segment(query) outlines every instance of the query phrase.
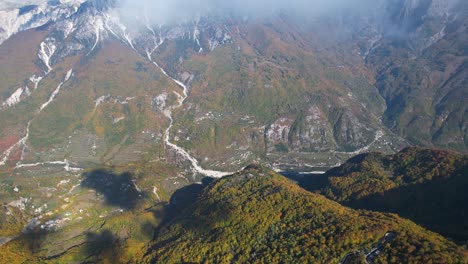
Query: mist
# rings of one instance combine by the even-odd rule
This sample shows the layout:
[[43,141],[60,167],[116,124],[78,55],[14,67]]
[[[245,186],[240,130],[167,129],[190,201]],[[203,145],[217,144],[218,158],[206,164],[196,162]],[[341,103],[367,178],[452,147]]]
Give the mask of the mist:
[[345,13],[371,12],[372,8],[383,1],[383,0],[309,0],[120,0],[118,4],[119,11],[123,17],[145,19],[154,24],[163,24],[183,21],[192,20],[205,15],[216,15],[229,14],[243,17],[256,18],[265,18],[282,12],[301,17],[308,18],[326,15],[335,15]]

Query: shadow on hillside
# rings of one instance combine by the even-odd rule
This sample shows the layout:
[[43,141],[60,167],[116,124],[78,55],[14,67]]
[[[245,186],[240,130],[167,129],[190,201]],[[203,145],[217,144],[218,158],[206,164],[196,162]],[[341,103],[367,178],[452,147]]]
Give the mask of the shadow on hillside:
[[[158,242],[153,244],[146,254],[149,254],[159,248],[161,248],[175,241],[181,237],[182,233],[170,237],[164,238],[165,234],[169,231],[165,227],[171,225],[168,223],[175,222],[183,224],[183,230],[206,228],[211,228],[213,223],[223,219],[217,219],[212,217],[208,218],[204,218],[205,214],[212,210],[215,210],[219,212],[220,208],[206,208],[205,212],[200,212],[202,216],[197,216],[196,220],[192,219],[188,222],[193,222],[197,223],[197,226],[193,226],[187,225],[184,216],[189,215],[195,217],[192,213],[194,206],[202,192],[214,179],[209,177],[202,178],[201,184],[192,184],[184,187],[174,192],[170,199],[170,203],[165,206],[162,210],[152,210],[154,217],[157,218],[163,217],[161,222],[157,227],[153,227],[154,233],[153,239]],[[223,218],[228,217],[229,213],[226,208],[224,208],[222,204],[217,205],[223,209],[223,213],[217,215],[217,218]],[[148,230],[152,227],[147,224],[141,228]]]
[[[131,173],[125,172],[120,174],[110,170],[103,169],[99,169],[81,174],[82,178],[81,187],[86,189],[95,190],[97,195],[102,196],[106,205],[112,206],[128,210],[144,210],[152,213],[156,221],[142,223],[139,227],[147,237],[148,240],[155,238],[155,234],[159,234],[162,225],[171,221],[183,211],[192,206],[197,199],[198,196],[207,185],[214,180],[211,178],[203,178],[201,184],[192,184],[184,187],[174,192],[170,199],[170,204],[159,203],[150,208],[144,209],[139,206],[145,197],[144,193],[140,192],[134,182],[135,178]],[[84,263],[100,263],[102,262],[119,263],[123,257],[121,250],[126,247],[126,242],[124,238],[126,231],[122,230],[115,233],[107,229],[98,229],[100,230],[89,231],[78,235],[84,237],[84,241],[78,245],[73,247],[73,251],[79,252],[84,258]],[[42,229],[41,226],[34,225],[25,233],[19,236],[15,241],[18,241],[22,251],[26,252],[35,257],[51,260],[60,258],[63,255],[46,256],[42,256],[50,242],[48,236],[55,231],[51,230]]]
[[324,174],[312,174],[314,173],[308,174],[299,173],[292,171],[284,171],[286,172],[281,172],[280,174],[289,179],[295,182],[302,188],[308,191],[312,192],[316,192],[320,190],[326,186],[327,184],[327,176]]
[[85,246],[82,249],[83,255],[86,256],[87,261],[84,263],[92,263],[101,262],[104,260],[109,263],[119,263],[121,260],[121,250],[122,242],[120,238],[108,230],[104,230],[98,233],[88,232],[85,234],[86,238]]
[[[17,245],[23,257],[30,257],[28,256],[36,257],[43,250],[43,246],[47,244],[47,236],[49,232],[54,232],[54,228],[46,223],[40,221],[39,218],[34,218],[25,226],[19,235],[6,243],[11,243],[16,244],[13,248]],[[49,224],[50,223],[58,219],[55,217],[48,220]],[[18,253],[13,249],[12,255]],[[1,252],[7,255],[9,252]],[[0,254],[0,259],[2,258],[2,254]],[[31,264],[34,259],[30,260]]]
[[122,208],[128,210],[135,208],[140,200],[144,198],[144,194],[138,190],[132,175],[131,173],[125,172],[121,174],[117,174],[111,171],[103,169],[100,169],[82,174],[83,179],[81,183],[81,187],[95,190],[98,195],[103,195],[105,203],[108,205]]
[[194,184],[188,185],[177,190],[171,196],[169,204],[166,205],[163,210],[152,210],[153,215],[157,219],[163,217],[162,224],[169,222],[181,212],[186,209],[192,207],[197,200],[198,197],[207,185],[208,186],[215,179],[208,177],[206,177],[201,180],[201,184]]
[[[50,241],[48,236],[57,231],[54,227],[48,227],[46,223],[43,224],[31,226],[23,231],[23,234],[10,243],[18,243],[21,247],[21,253],[28,253],[24,256],[31,256],[34,258],[28,260],[27,263],[44,262],[55,262],[69,250],[78,247],[84,258],[84,263],[103,263],[97,259],[108,261],[111,263],[119,263],[121,255],[120,249],[123,244],[121,239],[110,231],[106,229],[100,232],[86,232],[75,237],[80,241],[81,237],[85,237],[83,242],[77,242],[76,246],[72,246],[69,248],[61,248],[61,244],[56,244],[57,241]],[[47,221],[54,221],[56,218]],[[63,240],[64,244],[68,243]]]
[[174,208],[178,208],[179,209],[184,208],[189,205],[194,203],[199,194],[203,191],[204,188],[214,181],[214,179],[209,177],[206,177],[201,180],[201,184],[192,184],[184,187],[174,192],[170,199],[170,206]]
[[29,230],[21,235],[20,239],[20,243],[24,243],[25,247],[24,250],[28,250],[31,255],[34,255],[40,252],[42,248],[42,245],[46,237],[47,233],[47,231],[40,228],[36,228]]
[[364,209],[385,212],[392,212],[409,219],[429,229],[452,239],[456,242],[462,244],[468,243],[468,204],[465,202],[468,201],[468,175],[466,171],[459,176],[452,177],[448,179],[433,180],[425,183],[409,185],[389,190],[383,193],[372,194],[364,197],[358,200],[353,200],[342,204],[357,209]]
[[149,221],[142,225],[141,228],[143,234],[146,234],[146,237],[150,239],[154,239],[156,234],[160,233],[160,227],[165,224],[171,221],[176,217],[184,210],[190,207],[194,204],[197,199],[199,195],[209,183],[211,183],[214,179],[206,177],[201,180],[201,184],[194,184],[188,185],[177,190],[173,193],[168,204],[164,204],[160,203],[150,208],[144,210],[152,213],[154,218],[158,223],[157,225]]

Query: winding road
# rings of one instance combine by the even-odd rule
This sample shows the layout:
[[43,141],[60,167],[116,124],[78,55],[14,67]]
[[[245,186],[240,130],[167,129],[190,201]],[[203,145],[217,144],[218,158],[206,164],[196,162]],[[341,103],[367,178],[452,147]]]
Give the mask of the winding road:
[[375,244],[374,244],[372,249],[367,253],[365,253],[365,251],[358,250],[347,254],[340,263],[341,264],[347,264],[354,263],[355,259],[351,257],[355,256],[357,257],[362,254],[365,258],[365,262],[368,263],[373,263],[375,258],[381,254],[384,249],[385,245],[389,243],[395,239],[397,235],[395,232],[388,232]]

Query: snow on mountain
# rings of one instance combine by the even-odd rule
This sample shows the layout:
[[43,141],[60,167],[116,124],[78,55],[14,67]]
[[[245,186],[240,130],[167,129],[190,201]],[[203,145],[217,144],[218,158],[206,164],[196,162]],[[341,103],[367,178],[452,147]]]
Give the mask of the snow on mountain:
[[[38,76],[34,75],[29,80],[35,85],[31,90],[27,87],[21,87],[17,89],[0,105],[1,110],[17,104],[30,95],[32,91],[36,90],[41,80],[53,71],[55,65],[67,57],[79,54],[90,55],[105,39],[112,38],[118,40],[145,57],[152,53],[166,40],[189,39],[199,52],[211,51],[217,47],[232,40],[226,27],[213,25],[210,21],[196,20],[174,25],[151,25],[148,21],[136,18],[132,21],[125,20],[125,24],[115,9],[115,0],[63,0],[59,1],[30,1],[20,7],[18,3],[3,3],[0,13],[0,44],[7,39],[18,32],[50,24],[49,28],[50,32],[37,48],[37,65],[43,69],[43,74]],[[201,35],[209,36],[202,44]]]
[[[154,62],[151,57],[152,53],[166,40],[184,39],[192,42],[200,52],[204,50],[213,50],[218,46],[232,40],[226,28],[222,26],[218,26],[198,20],[170,26],[166,25],[154,26],[137,18],[133,21],[122,21],[115,9],[115,0],[95,0],[84,2],[74,1],[50,2],[2,11],[8,15],[3,16],[1,25],[3,29],[2,41],[20,31],[45,25],[52,21],[48,27],[48,34],[37,48],[37,65],[42,68],[43,72],[41,76],[33,75],[30,79],[36,90],[41,80],[54,71],[54,66],[67,57],[79,54],[83,56],[90,56],[95,50],[100,48],[100,44],[105,40],[111,38],[120,41],[142,56],[147,58],[159,68],[161,72],[183,89],[183,96],[178,94],[180,108],[188,94],[188,88],[183,82],[172,76]],[[219,177],[228,173],[203,169],[196,159],[180,147],[170,142],[169,134],[172,125],[167,128],[165,140],[167,145],[191,162],[195,171],[215,177]],[[17,89],[2,105],[3,109],[18,104],[21,100],[30,95],[31,91],[27,87]],[[63,85],[72,75],[71,69],[63,81],[57,87],[50,96],[47,102],[43,103],[39,111],[40,112],[55,100]],[[11,150],[3,154],[3,165],[9,157]],[[201,35],[209,36],[203,45]],[[167,116],[173,121],[170,112]],[[24,143],[19,142],[15,146],[19,146]]]
[[[219,18],[198,17],[192,21],[184,21],[169,25],[152,25],[148,17],[125,18],[121,17],[122,11],[118,9],[116,0],[57,0],[53,1],[39,0],[32,0],[25,2],[1,2],[0,7],[0,44],[11,36],[21,31],[46,25],[51,22],[49,34],[40,45],[37,53],[39,65],[44,70],[44,76],[34,76],[34,79],[42,78],[53,70],[55,64],[67,57],[81,53],[88,55],[98,48],[103,41],[109,38],[117,39],[141,55],[146,57],[167,40],[176,40],[183,39],[191,41],[194,48],[200,52],[209,52],[221,45],[232,41],[231,33]],[[425,16],[446,16],[453,4],[454,0],[434,0],[426,5],[424,1],[414,0],[401,0],[401,7],[395,16],[405,20],[416,15],[416,10],[426,9]],[[379,20],[369,15],[369,21],[365,22],[359,32],[363,41],[362,54],[365,59],[374,48],[379,46],[383,35],[394,34],[394,28],[379,24]],[[425,48],[431,45],[444,36],[445,25],[441,25],[434,34],[416,38],[421,42],[418,46]],[[25,88],[19,88],[3,104],[4,108],[20,102],[21,98],[29,95]],[[429,30],[420,29],[421,34]],[[36,88],[40,79],[34,83]],[[378,10],[386,10],[382,6]]]
[[[4,2],[0,7],[0,44],[16,33],[29,29],[40,27],[51,23],[51,32],[38,48],[38,57],[41,62],[45,75],[52,71],[54,64],[64,58],[81,52],[88,54],[95,50],[103,40],[111,37],[121,41],[134,50],[145,56],[147,52],[162,44],[163,40],[190,39],[200,52],[205,51],[211,51],[220,45],[228,42],[232,39],[224,26],[217,27],[198,18],[193,21],[186,21],[173,25],[159,25],[155,26],[150,24],[147,17],[144,21],[140,18],[122,19],[117,9],[115,0],[58,0],[54,1],[32,0],[25,3],[11,2]],[[203,42],[201,36],[209,37]]]
[[0,5],[0,44],[13,35],[21,31],[42,26],[50,22],[57,21],[67,17],[77,11],[83,0],[70,0],[68,1],[59,1],[55,2],[51,1],[29,1],[26,6],[24,4],[20,6],[16,3],[11,3],[7,2]]
[[[115,1],[111,0],[96,0],[82,3],[76,11],[54,23],[51,32],[39,49],[39,57],[45,67],[44,70],[47,74],[53,68],[53,64],[68,56],[75,55],[81,52],[89,54],[97,48],[102,41],[109,38],[117,39],[135,51],[146,57],[146,54],[162,44],[165,40],[190,39],[200,52],[204,50],[211,51],[219,46],[232,40],[227,29],[223,26],[217,26],[207,21],[194,20],[174,25],[151,25],[146,21],[136,18],[132,21],[123,21],[118,12],[114,9]],[[207,41],[202,43],[200,35],[208,36]]]

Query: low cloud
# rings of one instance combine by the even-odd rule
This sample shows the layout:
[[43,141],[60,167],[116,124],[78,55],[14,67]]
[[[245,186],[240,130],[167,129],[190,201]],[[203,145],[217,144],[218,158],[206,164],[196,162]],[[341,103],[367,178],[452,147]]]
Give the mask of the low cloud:
[[218,15],[228,13],[240,16],[245,16],[257,18],[270,16],[282,12],[287,12],[294,15],[308,17],[339,14],[345,12],[368,12],[379,0],[307,0],[120,0],[119,5],[120,12],[126,17],[135,17],[148,19],[152,23],[161,24],[193,19],[207,14]]

